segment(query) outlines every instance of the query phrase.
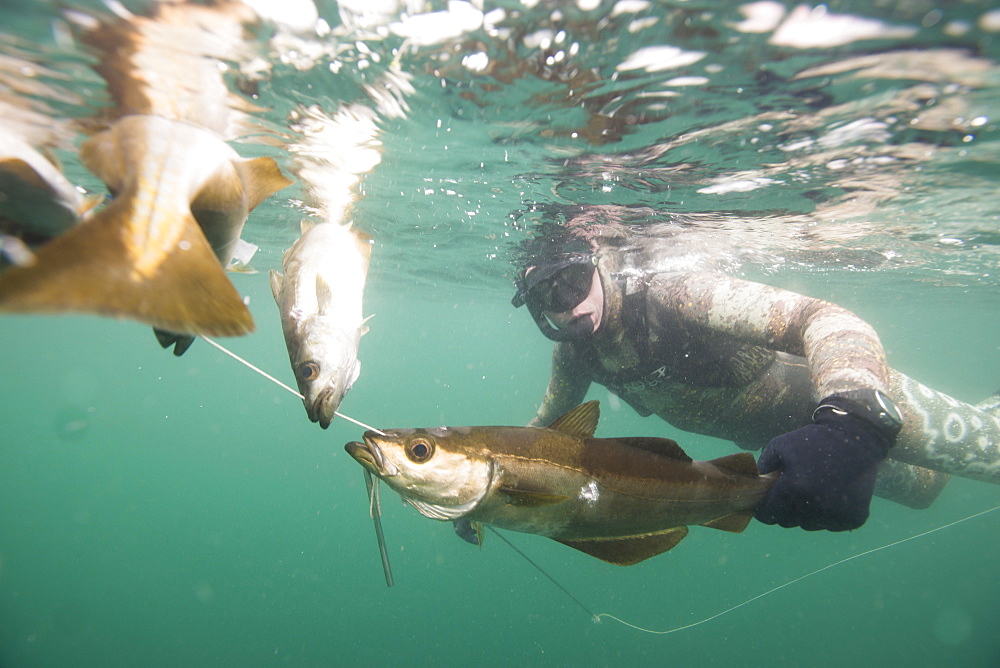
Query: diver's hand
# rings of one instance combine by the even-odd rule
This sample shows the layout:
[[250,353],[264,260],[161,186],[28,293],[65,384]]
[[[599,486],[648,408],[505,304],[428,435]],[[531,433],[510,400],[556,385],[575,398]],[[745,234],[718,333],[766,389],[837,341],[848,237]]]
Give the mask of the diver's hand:
[[773,439],[760,456],[758,466],[762,474],[781,470],[780,477],[756,508],[755,517],[766,524],[778,524],[786,528],[800,526],[806,530],[844,531],[859,528],[867,520],[878,466],[885,457],[894,440],[895,432],[890,433],[866,420],[839,409],[837,399],[827,399],[816,413],[811,424]]

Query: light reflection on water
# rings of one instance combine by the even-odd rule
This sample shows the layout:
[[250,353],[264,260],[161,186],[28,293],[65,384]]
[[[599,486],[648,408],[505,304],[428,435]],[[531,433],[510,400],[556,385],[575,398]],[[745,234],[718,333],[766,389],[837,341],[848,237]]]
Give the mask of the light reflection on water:
[[[504,3],[481,12],[467,2],[437,7],[432,19],[383,2],[380,10],[347,4],[328,10],[318,31],[265,24],[244,63],[234,63],[228,79],[274,134],[287,136],[293,109],[315,105],[332,117],[347,104],[373,108],[378,130],[371,138],[382,164],[356,159],[361,175],[350,191],[362,195],[349,214],[377,240],[384,271],[373,281],[429,281],[423,257],[434,257],[433,282],[456,290],[462,285],[504,284],[510,244],[524,237],[532,216],[582,205],[618,206],[633,225],[654,224],[680,213],[711,221],[713,243],[703,254],[726,258],[729,271],[748,263],[767,268],[834,248],[887,255],[885,268],[907,268],[972,284],[996,285],[997,214],[991,175],[996,162],[997,70],[994,16],[970,6],[945,11],[904,4],[860,17],[834,4],[812,10],[767,2],[712,8],[620,2],[594,5]],[[28,2],[22,18],[37,41],[8,44],[7,50],[74,77],[53,88],[9,93],[59,105],[55,109],[80,121],[106,102],[98,80],[79,63],[81,48],[50,5]],[[257,269],[273,268],[297,233],[296,191],[290,188],[254,212],[243,236],[262,246]],[[90,189],[101,190],[63,145],[64,169]],[[245,154],[271,154],[287,165],[290,159],[281,147],[262,148],[247,136],[237,147]],[[286,20],[302,24],[301,14],[284,7]],[[97,2],[81,7],[105,16]],[[388,74],[397,65],[405,79]],[[56,26],[43,41],[46,23]]]

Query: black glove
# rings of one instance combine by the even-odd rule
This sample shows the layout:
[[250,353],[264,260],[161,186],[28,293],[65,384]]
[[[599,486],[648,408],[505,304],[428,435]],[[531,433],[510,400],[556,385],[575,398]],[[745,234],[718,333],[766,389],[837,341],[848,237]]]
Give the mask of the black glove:
[[878,466],[894,442],[901,424],[888,424],[872,417],[868,408],[853,401],[834,395],[822,401],[813,416],[813,423],[773,439],[760,455],[758,466],[761,474],[780,470],[782,475],[757,506],[755,516],[760,522],[788,527],[800,526],[806,530],[844,531],[858,528],[867,520]]

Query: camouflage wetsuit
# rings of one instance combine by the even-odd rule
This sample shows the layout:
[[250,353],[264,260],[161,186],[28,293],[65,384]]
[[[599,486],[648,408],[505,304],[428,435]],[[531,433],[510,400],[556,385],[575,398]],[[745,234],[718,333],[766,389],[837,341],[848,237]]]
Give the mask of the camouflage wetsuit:
[[1000,415],[960,402],[926,387],[889,368],[879,338],[871,326],[843,307],[785,290],[712,273],[673,273],[644,276],[620,270],[614,254],[600,253],[598,267],[605,294],[603,323],[587,341],[557,343],[554,350],[552,376],[534,425],[547,424],[582,401],[592,381],[605,386],[645,416],[655,414],[680,429],[731,440],[746,449],[760,449],[774,437],[808,424],[819,399],[837,392],[865,388],[882,390],[896,401],[906,421],[880,471],[875,494],[915,507],[930,505],[951,474],[1000,483]]

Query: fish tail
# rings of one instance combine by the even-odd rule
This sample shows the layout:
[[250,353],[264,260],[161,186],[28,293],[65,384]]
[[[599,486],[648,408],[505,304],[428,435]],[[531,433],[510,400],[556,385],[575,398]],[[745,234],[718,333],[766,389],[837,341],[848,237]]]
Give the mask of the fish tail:
[[82,312],[132,319],[172,332],[191,335],[238,336],[251,332],[254,327],[252,318],[242,299],[228,278],[190,211],[160,213],[168,219],[157,222],[175,228],[175,233],[160,246],[135,248],[136,231],[148,223],[136,217],[130,196],[115,200],[88,220],[74,227],[39,249],[34,262],[27,266],[13,267],[0,274],[0,312],[39,313]]

